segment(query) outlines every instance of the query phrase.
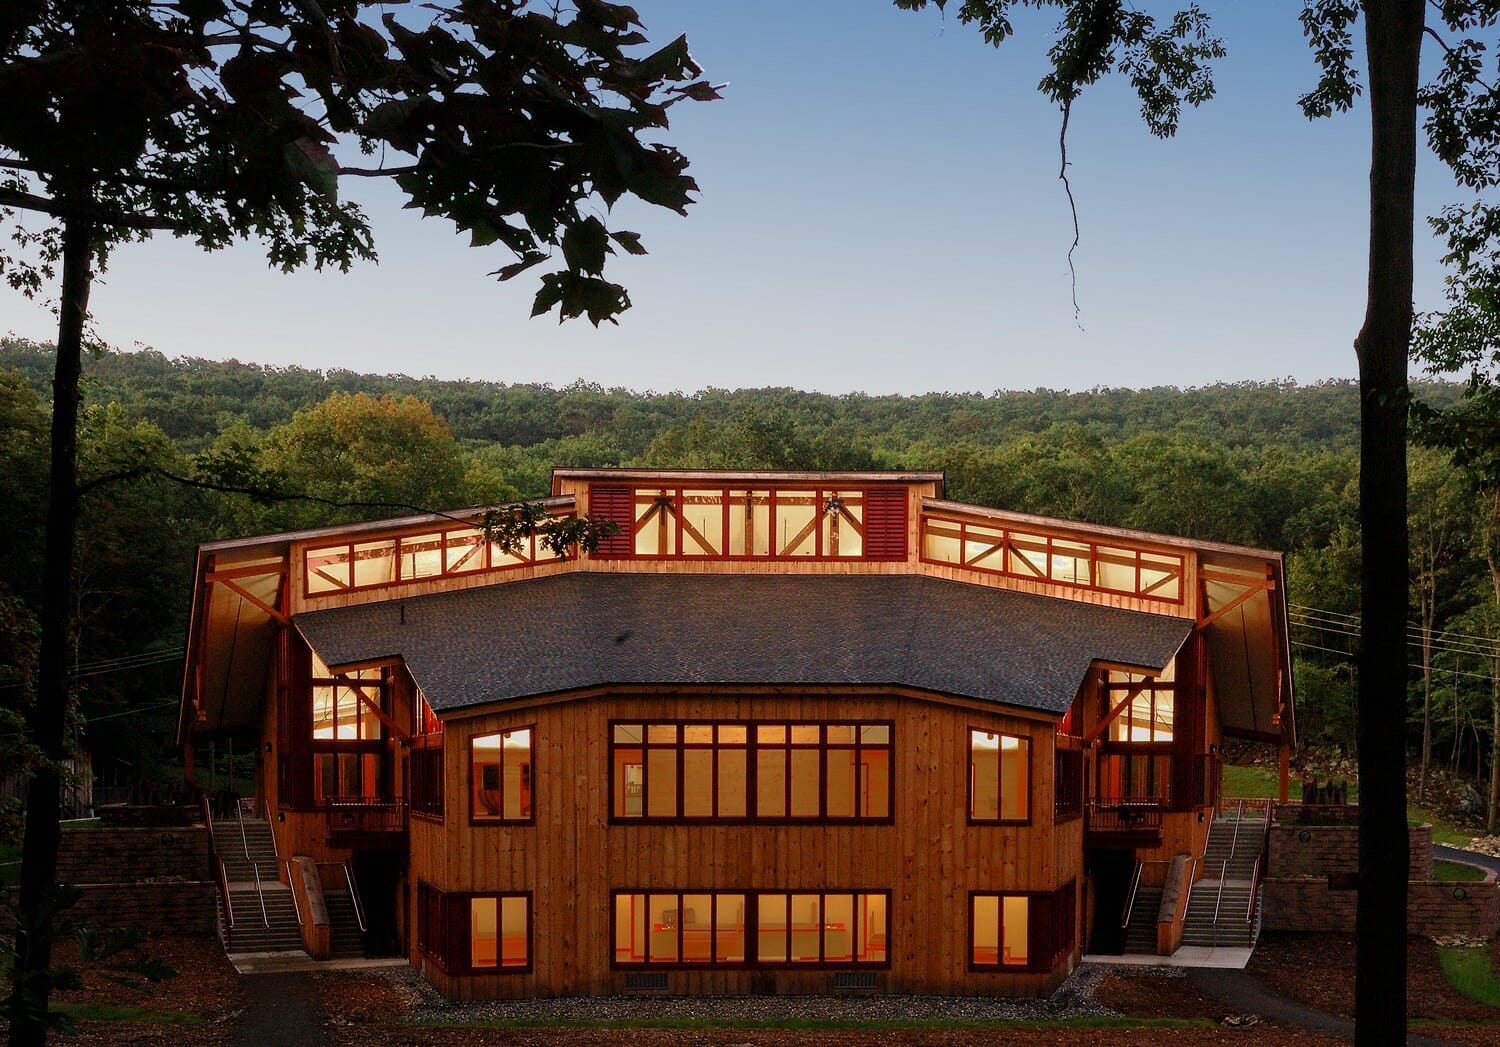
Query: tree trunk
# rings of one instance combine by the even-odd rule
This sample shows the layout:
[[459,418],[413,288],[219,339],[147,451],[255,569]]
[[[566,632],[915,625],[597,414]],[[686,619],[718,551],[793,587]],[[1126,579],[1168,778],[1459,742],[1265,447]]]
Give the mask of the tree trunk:
[[1406,471],[1407,362],[1412,320],[1414,194],[1415,188],[1418,72],[1425,11],[1424,0],[1364,0],[1372,136],[1370,245],[1366,316],[1355,345],[1359,360],[1361,407],[1361,460],[1360,487],[1362,628],[1360,637],[1357,740],[1361,791],[1355,1001],[1356,1042],[1373,1045],[1404,1041],[1406,1025],[1406,909],[1409,844],[1406,826],[1404,754],[1408,545]]
[[1435,555],[1423,554],[1429,567],[1419,579],[1422,640],[1423,710],[1423,730],[1421,748],[1421,761],[1418,800],[1424,803],[1431,756],[1432,708],[1432,631],[1435,623],[1436,581]]
[[77,509],[76,464],[82,342],[91,284],[92,226],[85,218],[67,218],[63,234],[63,273],[54,385],[50,470],[36,699],[28,724],[31,740],[42,751],[43,763],[30,780],[26,805],[20,888],[20,924],[16,934],[9,1043],[13,1047],[39,1047],[47,1038],[46,1012],[51,985],[51,952],[54,927],[55,884],[60,834],[60,788],[70,687],[68,672],[70,602]]
[[[1492,725],[1489,793],[1487,807],[1487,834],[1494,835],[1500,822],[1500,652],[1492,660]],[[1492,495],[1484,535],[1486,563],[1489,571],[1496,611],[1500,613],[1500,557],[1497,553],[1497,544],[1500,540],[1500,487]]]

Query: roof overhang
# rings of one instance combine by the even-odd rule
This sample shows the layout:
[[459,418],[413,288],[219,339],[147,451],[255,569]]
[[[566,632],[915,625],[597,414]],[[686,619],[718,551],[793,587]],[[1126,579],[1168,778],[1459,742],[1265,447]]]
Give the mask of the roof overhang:
[[1282,740],[1295,747],[1295,710],[1289,650],[1284,565],[1280,554],[1237,555],[1227,550],[1200,556],[1199,576],[1204,596],[1205,617],[1200,622],[1212,662],[1216,697],[1221,725],[1227,735],[1269,741]]

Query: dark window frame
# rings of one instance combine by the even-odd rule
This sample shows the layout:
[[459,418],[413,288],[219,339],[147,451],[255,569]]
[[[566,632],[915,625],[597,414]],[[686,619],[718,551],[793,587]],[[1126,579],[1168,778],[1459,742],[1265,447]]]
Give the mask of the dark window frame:
[[[969,724],[965,727],[966,781],[965,811],[967,824],[974,826],[1028,826],[1033,823],[1036,807],[1034,794],[1035,778],[1035,740],[1030,735],[1015,733],[1001,729]],[[976,818],[974,814],[975,806],[974,740],[972,735],[976,733],[1012,738],[1023,742],[1026,754],[1026,816],[1022,818]],[[1003,788],[997,796],[997,812],[1004,795]],[[997,788],[1000,784],[999,765],[997,756]]]
[[[416,938],[418,951],[447,974],[463,976],[494,976],[532,973],[535,966],[535,910],[533,894],[529,891],[483,891],[451,892],[440,889],[424,879],[417,883]],[[472,964],[471,901],[478,899],[494,899],[497,904],[497,934],[501,901],[521,897],[526,902],[526,964],[505,966],[499,962],[501,950],[497,943],[497,965],[476,967]]]
[[[467,747],[468,817],[470,827],[535,825],[536,821],[536,782],[537,728],[535,722],[492,730],[480,730],[470,735]],[[506,818],[503,813],[505,808],[504,783],[505,779],[504,736],[524,730],[531,731],[531,744],[528,750],[528,762],[522,775],[528,791],[528,804],[526,814],[519,818]],[[475,779],[476,763],[474,756],[476,739],[497,735],[501,738],[500,746],[501,760],[499,764],[500,802],[500,815],[477,815],[475,801],[477,794]]]
[[[1056,957],[1052,935],[1055,891],[995,890],[972,890],[967,893],[966,915],[966,941],[965,960],[967,970],[972,973],[1002,974],[1047,973],[1055,967]],[[1007,964],[1003,963],[1004,919],[1004,902],[1006,898],[1027,898],[1027,962],[1023,964]],[[975,962],[975,901],[981,897],[998,899],[998,915],[996,960],[993,964]]]
[[446,761],[442,735],[436,735],[436,744],[429,737],[423,745],[421,739],[415,740],[410,752],[408,764],[409,811],[415,817],[440,823],[446,821],[445,788]]
[[[894,719],[807,721],[781,720],[679,720],[622,718],[608,720],[607,764],[609,779],[606,799],[609,823],[622,825],[707,824],[881,825],[894,823],[896,791],[896,731]],[[709,750],[715,753],[711,783],[714,810],[720,806],[717,752],[721,749],[743,749],[746,762],[745,815],[682,815],[685,806],[685,761],[681,755],[688,750]],[[758,799],[758,754],[762,748],[787,752],[784,810],[791,812],[791,751],[818,751],[818,814],[811,816],[775,815],[761,816],[755,813]],[[856,812],[866,769],[861,755],[867,750],[887,753],[885,815],[828,816],[828,752],[852,751],[854,755]],[[677,753],[675,764],[676,815],[649,815],[649,778],[647,771],[650,749],[671,749]],[[643,786],[641,815],[620,814],[617,794],[616,751],[640,750]],[[762,745],[757,738],[760,727],[787,727],[787,743]],[[715,727],[715,739],[712,743],[685,742],[683,729],[687,727]],[[744,745],[718,742],[719,727],[745,728],[748,736]],[[798,727],[818,727],[818,743],[791,743],[790,729]],[[638,744],[615,741],[618,726],[641,726],[643,739]],[[651,726],[671,726],[677,729],[675,742],[649,742]],[[861,728],[886,727],[888,741],[883,744],[862,742]],[[829,727],[853,727],[854,743],[828,741]]]
[[[833,969],[890,970],[892,953],[892,890],[886,889],[851,888],[845,889],[820,888],[802,889],[779,888],[681,889],[622,888],[611,890],[609,895],[610,929],[608,945],[612,969],[624,971],[659,970],[828,970]],[[881,896],[885,901],[885,927],[884,960],[829,960],[822,958],[826,953],[826,925],[820,928],[819,948],[820,960],[790,960],[790,949],[786,960],[759,960],[759,899],[764,896],[782,896],[789,900],[792,895],[817,895],[820,914],[826,913],[826,896],[852,896],[856,921],[850,936],[858,936],[859,896]],[[618,898],[622,896],[676,896],[678,913],[685,908],[683,899],[692,896],[710,897],[710,942],[717,933],[717,897],[725,895],[744,898],[743,950],[745,959],[737,961],[684,961],[684,927],[677,927],[676,959],[651,959],[649,954],[641,961],[619,960],[615,944],[618,940]]]

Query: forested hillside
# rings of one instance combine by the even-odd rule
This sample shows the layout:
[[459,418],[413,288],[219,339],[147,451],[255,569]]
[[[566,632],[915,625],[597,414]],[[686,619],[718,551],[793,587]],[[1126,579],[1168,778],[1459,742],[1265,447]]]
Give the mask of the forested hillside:
[[[103,354],[85,366],[86,411],[81,441],[82,481],[103,480],[84,497],[78,639],[87,714],[118,715],[129,730],[90,733],[90,743],[141,765],[155,760],[155,734],[170,724],[193,545],[204,540],[390,514],[401,507],[454,508],[544,494],[553,465],[943,470],[951,498],[1024,511],[1287,551],[1295,619],[1303,741],[1352,746],[1348,624],[1357,613],[1357,401],[1353,383],[1243,383],[1188,389],[936,393],[917,396],[823,395],[784,389],[636,392],[578,383],[562,388],[365,375],[167,357],[147,351]],[[0,341],[0,491],[11,509],[12,539],[0,545],[1,661],[24,666],[28,612],[36,606],[52,357],[46,346]],[[1412,621],[1465,638],[1493,637],[1500,629],[1478,543],[1479,523],[1458,475],[1437,455],[1418,451],[1412,461],[1413,577],[1424,597],[1413,605]],[[1413,669],[1413,749],[1420,747],[1423,702],[1431,701],[1434,758],[1483,771],[1490,755],[1493,663],[1470,638],[1432,645],[1429,675]],[[179,482],[214,473],[211,462],[251,471],[316,500],[259,501]],[[1452,386],[1425,386],[1420,396],[1444,406],[1458,395]]]

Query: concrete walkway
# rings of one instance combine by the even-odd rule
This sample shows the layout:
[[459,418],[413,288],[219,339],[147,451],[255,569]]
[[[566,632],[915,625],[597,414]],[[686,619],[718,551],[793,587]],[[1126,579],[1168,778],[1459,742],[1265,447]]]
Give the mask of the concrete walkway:
[[[1318,1010],[1272,991],[1247,971],[1222,968],[1196,968],[1188,971],[1189,982],[1203,995],[1226,1004],[1234,1014],[1252,1014],[1274,1023],[1353,1040],[1354,1024],[1352,1019]],[[1406,1042],[1413,1047],[1452,1047],[1452,1041],[1410,1033]]]
[[262,1047],[285,1044],[301,1047],[325,1047],[330,1042],[323,1008],[310,973],[277,973],[247,976],[242,980],[249,1003],[240,1017],[234,1040],[235,1047]]

